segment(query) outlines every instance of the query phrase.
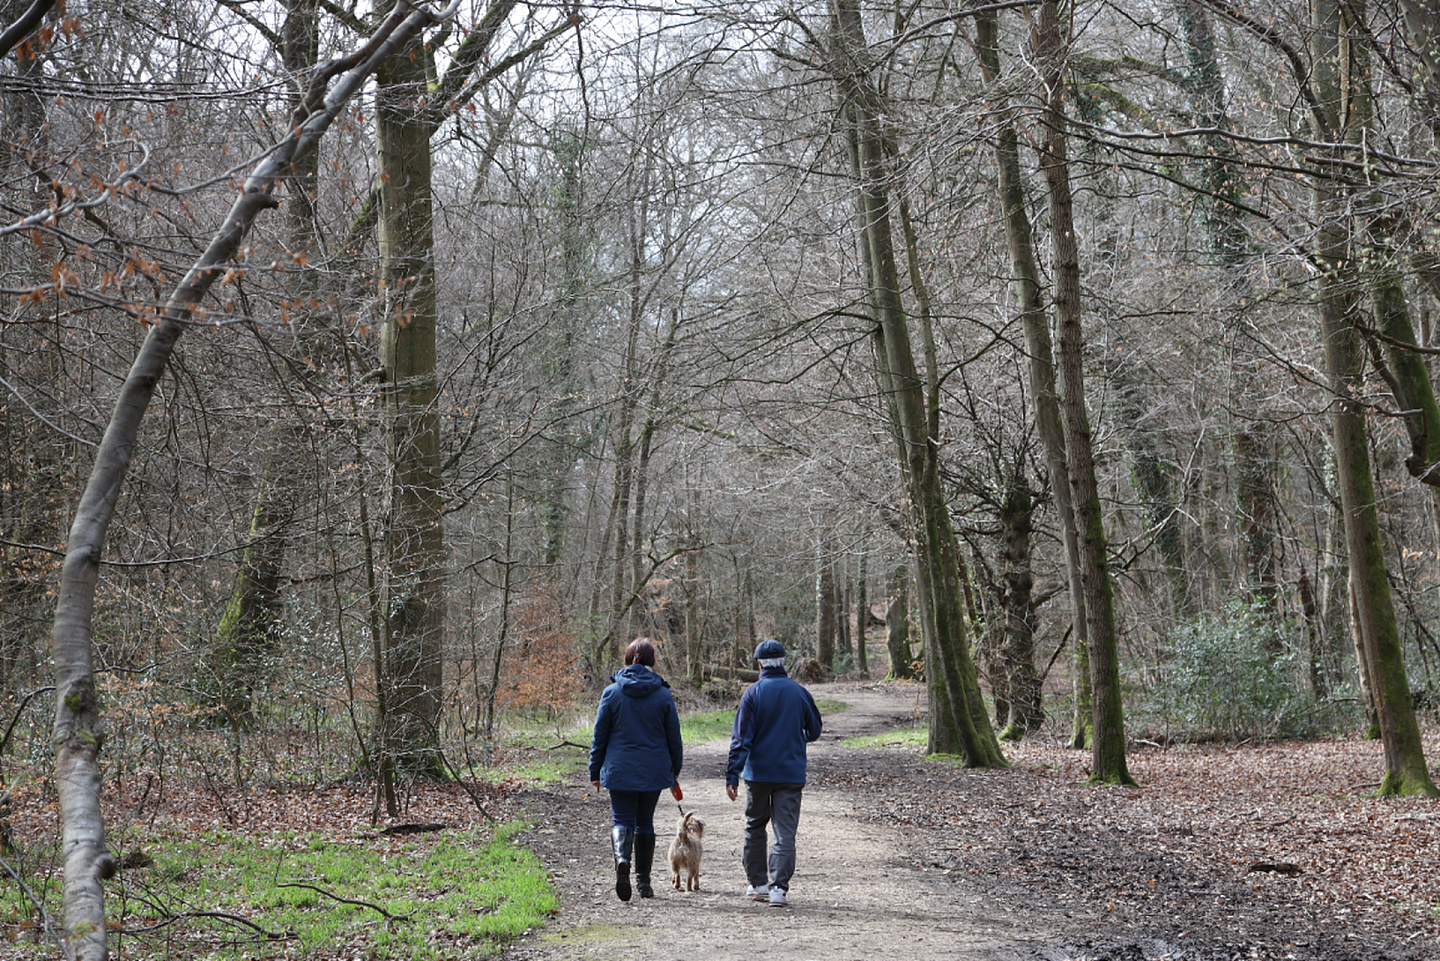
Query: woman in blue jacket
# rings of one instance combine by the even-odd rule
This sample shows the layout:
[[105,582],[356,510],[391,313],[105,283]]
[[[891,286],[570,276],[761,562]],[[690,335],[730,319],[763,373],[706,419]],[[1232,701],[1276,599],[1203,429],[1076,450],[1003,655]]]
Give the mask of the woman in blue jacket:
[[676,783],[682,767],[683,754],[677,709],[667,682],[653,671],[656,657],[655,646],[648,638],[637,638],[625,649],[623,669],[615,674],[601,695],[589,760],[589,778],[597,791],[603,785],[609,792],[612,808],[612,839],[616,876],[615,892],[623,902],[631,898],[630,867],[634,855],[636,886],[641,898],[653,898],[650,876],[655,847],[654,813],[660,792]]

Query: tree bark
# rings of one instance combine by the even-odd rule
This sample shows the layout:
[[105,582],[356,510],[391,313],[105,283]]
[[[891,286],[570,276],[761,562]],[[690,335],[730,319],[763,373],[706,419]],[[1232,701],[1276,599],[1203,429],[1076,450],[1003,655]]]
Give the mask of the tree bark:
[[[1011,259],[1012,280],[1025,337],[1031,397],[1065,549],[1067,584],[1072,626],[1076,639],[1076,657],[1072,673],[1076,702],[1071,743],[1079,749],[1094,741],[1087,650],[1089,636],[1081,574],[1079,546],[1071,493],[1070,473],[1063,422],[1060,409],[1049,320],[1044,305],[1032,229],[1026,205],[1018,151],[1018,135],[1013,121],[1007,116],[1000,122],[995,147],[1000,205]],[[976,13],[977,50],[986,82],[995,86],[1000,78],[997,11],[992,9]],[[1009,109],[1002,97],[997,101],[997,112]]]
[[900,281],[890,219],[890,173],[881,118],[885,113],[867,73],[866,41],[856,0],[831,0],[834,78],[839,86],[851,124],[852,169],[856,180],[862,262],[868,267],[867,285],[875,322],[872,338],[879,380],[908,498],[927,663],[927,686],[931,694],[930,752],[959,753],[969,767],[1007,766],[981,698],[962,608],[958,550],[939,473],[939,438],[932,432],[925,384],[916,368],[906,314],[900,298]]
[[868,572],[868,536],[862,537],[858,550],[857,572],[854,607],[856,622],[855,632],[856,666],[862,678],[869,678],[867,643],[867,633],[869,617]]
[[101,555],[115,505],[135,449],[139,426],[175,346],[201,300],[225,270],[260,211],[277,206],[274,195],[296,160],[314,148],[341,110],[379,66],[436,17],[429,10],[400,3],[360,49],[317,70],[302,110],[285,139],[250,173],[219,230],[159,311],[144,317],[150,328],[122,387],[70,530],[55,612],[52,640],[56,679],[56,714],[53,732],[64,858],[63,904],[66,950],[81,961],[102,961],[108,955],[102,880],[113,875],[118,865],[106,842],[100,799],[98,755],[105,736],[97,701],[92,660],[92,621]]
[[816,586],[815,595],[816,617],[815,625],[816,639],[816,658],[827,673],[834,673],[836,622],[835,586],[831,552],[825,538],[817,534],[815,544]]
[[908,573],[907,565],[897,565],[891,577],[889,588],[889,600],[886,610],[886,644],[890,662],[889,677],[899,679],[914,677],[913,661],[909,633]]
[[1427,109],[1426,120],[1436,136],[1440,136],[1440,0],[1399,0],[1400,10],[1403,16],[1406,35],[1412,48],[1419,56],[1424,69],[1423,103]]
[[[240,553],[230,600],[215,631],[212,648],[219,708],[229,723],[244,728],[254,723],[254,690],[266,679],[266,656],[278,645],[283,609],[280,589],[292,525],[302,490],[303,473],[294,462],[304,427],[281,420],[270,429],[244,549]],[[314,151],[297,161],[286,185],[285,211],[291,259],[282,314],[293,324],[300,338],[314,340],[314,331],[303,329],[306,317],[319,312],[298,307],[311,299],[311,276],[306,266],[315,249],[315,208],[318,185],[319,152]],[[292,89],[291,110],[298,108],[305,93],[303,79],[319,59],[319,14],[316,0],[288,0],[281,35],[281,58]]]
[[1004,540],[1002,580],[1004,591],[1003,624],[1004,643],[1001,653],[1007,699],[1007,715],[999,736],[1001,740],[1020,741],[1027,733],[1038,730],[1043,720],[1040,680],[1034,661],[1035,613],[1033,603],[1033,580],[1031,542],[1034,501],[1023,477],[1014,475],[1008,483],[1001,514],[1002,536]]
[[385,751],[403,769],[427,776],[441,773],[438,746],[446,558],[443,535],[436,341],[437,309],[432,215],[430,129],[417,108],[427,93],[427,51],[414,40],[403,55],[388,63],[377,79],[377,149],[380,174],[380,268],[384,310],[381,346],[389,484],[385,531],[386,574],[381,591],[386,623],[385,663],[380,674],[389,691],[389,723],[382,733]]
[[1034,42],[1045,87],[1042,107],[1041,164],[1049,194],[1056,291],[1055,298],[1059,345],[1062,404],[1073,502],[1080,549],[1082,580],[1089,632],[1089,655],[1094,725],[1091,782],[1134,784],[1126,763],[1124,721],[1119,675],[1118,648],[1106,541],[1084,392],[1084,368],[1078,251],[1069,176],[1063,78],[1065,55],[1056,0],[1045,0],[1036,19]]
[[[71,441],[36,429],[13,389],[0,392],[0,443],[9,454],[0,474],[0,692],[13,693],[34,683],[43,648],[41,640],[56,562],[28,545],[50,544],[65,522],[67,505],[51,494],[69,483],[70,467],[78,452]],[[35,172],[50,163],[50,129],[44,97],[45,70],[43,60],[22,50],[15,56],[13,81],[0,85],[0,181],[33,186],[24,195],[32,208],[43,208],[53,202],[53,192]],[[54,352],[44,348],[41,325],[59,322],[58,314],[44,320],[45,307],[8,295],[0,295],[0,309],[7,318],[6,344],[0,351],[0,375],[8,385],[32,371],[50,385],[61,381],[61,372]],[[11,0],[0,7],[0,16],[9,25],[0,44],[0,56],[36,28],[53,5],[49,0]],[[37,235],[37,242],[8,248],[7,259],[38,284],[50,271],[55,244]]]
[[1265,610],[1273,615],[1279,610],[1278,563],[1274,546],[1276,515],[1275,472],[1274,454],[1266,423],[1256,419],[1241,427],[1235,434],[1236,478],[1236,494],[1248,586]]
[[[1331,411],[1337,482],[1344,520],[1362,679],[1368,670],[1385,757],[1386,771],[1380,791],[1390,795],[1440,795],[1429,774],[1403,662],[1400,636],[1383,553],[1363,405],[1363,348],[1358,328],[1359,272],[1354,262],[1349,192],[1322,167],[1314,176],[1315,210],[1319,225],[1315,258],[1319,268],[1318,301],[1327,375],[1335,399]],[[1312,0],[1314,78],[1318,115],[1334,143],[1358,144],[1366,140],[1372,114],[1370,66],[1365,7],[1359,0]]]

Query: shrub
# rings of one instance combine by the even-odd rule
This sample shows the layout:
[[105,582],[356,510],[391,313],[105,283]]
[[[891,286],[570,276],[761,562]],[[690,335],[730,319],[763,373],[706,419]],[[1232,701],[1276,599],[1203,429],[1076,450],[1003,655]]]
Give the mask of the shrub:
[[1259,603],[1248,600],[1229,601],[1217,614],[1202,615],[1179,626],[1171,636],[1167,658],[1153,686],[1154,707],[1172,731],[1193,738],[1242,739],[1252,737],[1302,736],[1317,733],[1335,723],[1334,711],[1318,703],[1301,681],[1302,658],[1292,626]]

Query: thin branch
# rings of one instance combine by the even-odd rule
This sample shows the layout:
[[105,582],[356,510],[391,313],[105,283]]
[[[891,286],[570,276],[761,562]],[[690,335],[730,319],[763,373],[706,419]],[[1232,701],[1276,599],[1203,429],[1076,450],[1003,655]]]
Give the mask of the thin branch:
[[39,688],[27,694],[15,711],[2,739],[0,739],[0,758],[6,753],[14,730],[28,703],[34,698],[42,694],[55,691],[54,685]]
[[17,21],[0,33],[0,58],[5,56],[34,30],[54,6],[55,0],[36,0]]
[[278,888],[298,888],[310,890],[323,895],[337,902],[369,908],[381,914],[388,921],[408,921],[413,917],[413,913],[402,915],[394,915],[381,906],[365,901],[343,897],[321,887],[311,884],[299,882],[284,882],[276,884]]
[[0,858],[0,870],[12,880],[39,914],[42,920],[43,929],[48,940],[58,947],[68,961],[74,961],[75,957],[66,939],[60,937],[53,924],[51,915],[46,909],[43,902],[36,896],[17,870],[4,860]]

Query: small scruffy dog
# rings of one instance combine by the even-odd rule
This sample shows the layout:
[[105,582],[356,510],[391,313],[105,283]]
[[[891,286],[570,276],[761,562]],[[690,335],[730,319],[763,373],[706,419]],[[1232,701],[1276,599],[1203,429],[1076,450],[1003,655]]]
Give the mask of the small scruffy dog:
[[670,844],[668,854],[672,875],[672,881],[676,890],[681,890],[681,873],[686,873],[685,891],[698,891],[703,847],[704,821],[691,812],[684,814],[677,824],[677,834]]

